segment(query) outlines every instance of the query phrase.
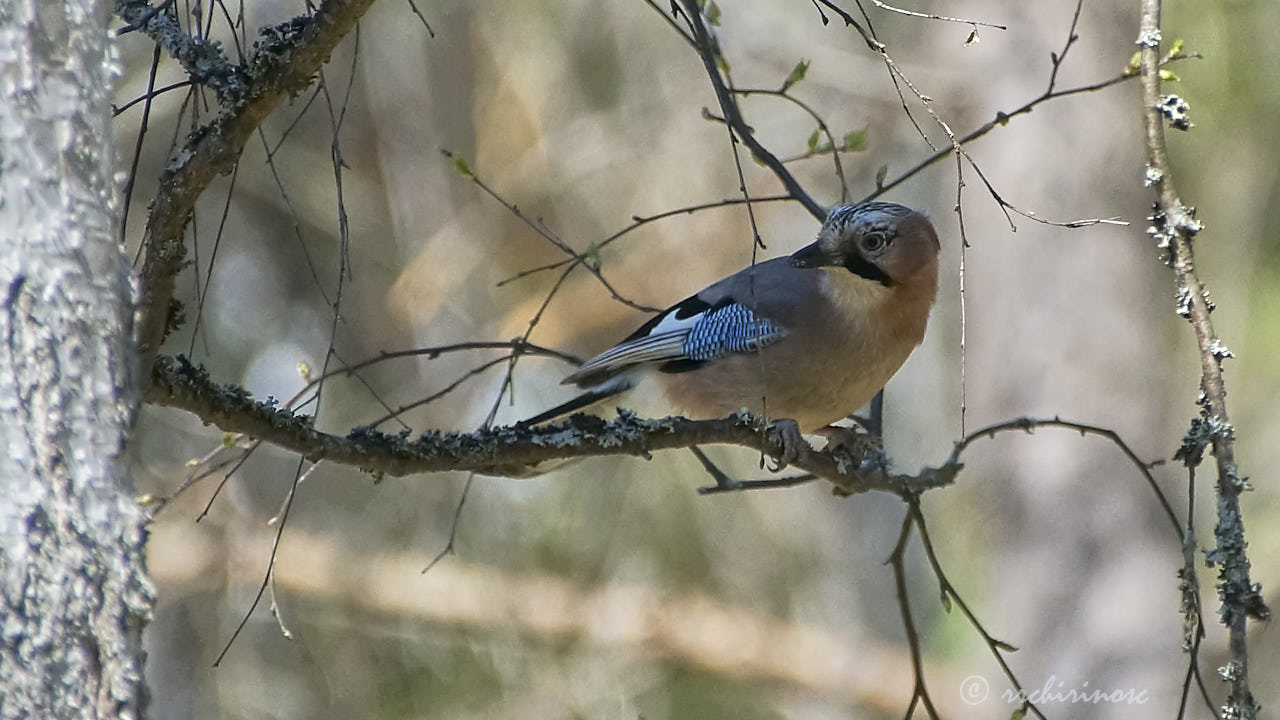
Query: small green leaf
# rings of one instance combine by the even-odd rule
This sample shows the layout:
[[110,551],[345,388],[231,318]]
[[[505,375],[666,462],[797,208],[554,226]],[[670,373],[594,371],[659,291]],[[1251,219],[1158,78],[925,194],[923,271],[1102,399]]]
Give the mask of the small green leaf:
[[722,54],[716,54],[716,64],[722,73],[727,76],[731,74],[730,66]]
[[1010,720],[1022,720],[1026,717],[1027,711],[1025,706],[1014,710],[1010,716]]
[[885,180],[887,178],[888,166],[886,165],[881,165],[877,170],[875,176],[875,183],[877,188],[882,188]]
[[1177,82],[1181,79],[1174,73],[1167,69],[1161,69],[1159,72],[1159,76],[1162,81]]
[[474,177],[465,159],[460,155],[453,155],[453,168],[456,173],[463,178],[469,180],[474,178]]
[[810,63],[806,60],[800,60],[792,69],[781,87],[781,91],[784,92],[794,85],[802,81],[806,74]]
[[1141,63],[1141,51],[1137,51],[1132,56],[1129,62],[1124,69],[1124,75],[1136,75],[1139,70]]
[[717,4],[712,0],[706,4],[705,14],[709,23],[713,26],[720,26],[721,11]]
[[815,129],[807,139],[807,146],[810,153],[814,153],[817,148],[820,136],[819,130]]
[[940,591],[940,600],[945,612],[949,614],[952,608],[952,604],[949,593],[945,590]]
[[1183,48],[1184,42],[1180,37],[1171,43],[1171,47],[1167,56],[1171,59],[1181,56]]
[[864,127],[863,129],[847,132],[843,138],[843,150],[851,152],[859,152],[865,150],[867,146],[867,131]]
[[583,254],[591,267],[598,269],[601,264],[600,246],[596,242],[592,242],[584,252]]

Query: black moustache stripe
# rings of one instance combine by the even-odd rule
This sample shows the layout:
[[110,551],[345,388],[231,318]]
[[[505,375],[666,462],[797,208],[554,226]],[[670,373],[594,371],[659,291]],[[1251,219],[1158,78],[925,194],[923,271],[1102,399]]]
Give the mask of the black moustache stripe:
[[846,261],[844,267],[854,274],[864,278],[881,284],[887,287],[892,287],[896,284],[889,275],[884,272],[881,268],[870,262],[860,255],[855,254]]

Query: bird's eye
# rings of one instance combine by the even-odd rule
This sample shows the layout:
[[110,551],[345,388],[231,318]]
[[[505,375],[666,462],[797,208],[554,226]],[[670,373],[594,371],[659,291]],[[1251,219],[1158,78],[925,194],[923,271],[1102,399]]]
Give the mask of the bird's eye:
[[888,243],[889,239],[886,233],[879,231],[871,231],[862,236],[860,243],[863,251],[873,253],[878,252],[884,248]]

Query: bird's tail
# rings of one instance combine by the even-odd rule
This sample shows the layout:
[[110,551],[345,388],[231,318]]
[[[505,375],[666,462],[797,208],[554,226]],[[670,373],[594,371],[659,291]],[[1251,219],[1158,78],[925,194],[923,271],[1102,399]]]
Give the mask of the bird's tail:
[[618,395],[630,389],[634,384],[634,380],[626,376],[617,376],[587,390],[573,399],[517,423],[521,427],[536,425],[568,415],[576,411],[590,407],[610,398]]

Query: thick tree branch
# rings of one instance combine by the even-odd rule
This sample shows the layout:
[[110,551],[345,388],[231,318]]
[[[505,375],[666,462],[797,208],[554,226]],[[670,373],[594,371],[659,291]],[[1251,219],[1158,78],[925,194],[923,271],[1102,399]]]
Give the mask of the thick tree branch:
[[[314,430],[310,417],[290,413],[269,402],[255,401],[239,386],[216,384],[205,371],[182,358],[157,357],[146,399],[152,403],[187,410],[229,432],[243,433],[298,453],[315,462],[328,461],[395,476],[438,471],[473,471],[489,474],[515,476],[530,475],[537,464],[549,461],[607,455],[648,456],[652,451],[712,444],[736,445],[778,456],[783,445],[777,431],[746,411],[721,420],[693,421],[676,417],[645,421],[626,414],[607,422],[599,418],[579,415],[564,423],[535,427],[500,427],[469,433],[430,431],[415,439],[359,427],[344,437]],[[951,484],[961,465],[952,463],[911,477],[860,468],[845,455],[802,448],[794,467],[831,481],[842,494],[877,490],[899,494],[914,494]]]
[[1166,117],[1177,129],[1189,129],[1185,104],[1175,96],[1162,97],[1159,65],[1161,0],[1142,0],[1139,38],[1145,133],[1148,156],[1147,183],[1155,189],[1157,199],[1148,231],[1166,253],[1177,283],[1178,312],[1190,322],[1198,343],[1201,367],[1201,413],[1178,456],[1193,467],[1211,444],[1217,467],[1218,521],[1215,530],[1217,545],[1211,556],[1219,565],[1220,619],[1227,629],[1230,660],[1219,672],[1232,688],[1224,715],[1251,720],[1259,712],[1248,683],[1246,632],[1248,618],[1266,619],[1270,614],[1262,599],[1260,586],[1251,581],[1239,496],[1249,485],[1239,474],[1234,457],[1234,430],[1229,421],[1221,362],[1230,355],[1216,335],[1210,316],[1212,305],[1194,267],[1193,240],[1202,227],[1177,194],[1167,151],[1164,124]]
[[[175,278],[185,259],[184,234],[198,198],[217,175],[231,171],[250,136],[283,101],[305,88],[342,38],[353,28],[374,0],[325,0],[314,13],[262,31],[263,37],[247,67],[241,69],[247,78],[244,90],[233,94],[234,104],[224,105],[218,119],[189,136],[186,145],[162,174],[152,205],[145,238],[146,252],[141,279],[140,333],[141,367],[149,369],[168,329]],[[134,3],[119,3],[116,9],[134,13]],[[149,27],[163,14],[157,14],[143,27]],[[144,384],[151,374],[143,373]]]

